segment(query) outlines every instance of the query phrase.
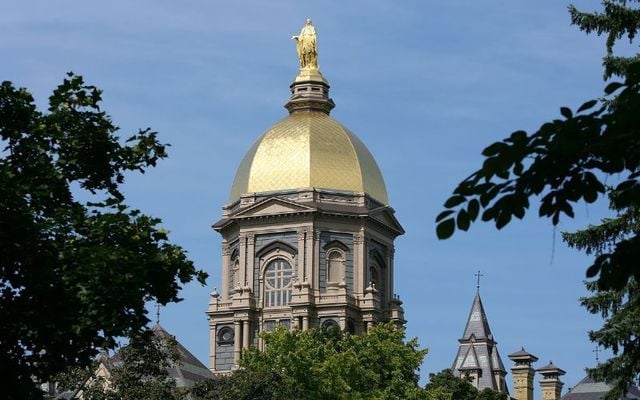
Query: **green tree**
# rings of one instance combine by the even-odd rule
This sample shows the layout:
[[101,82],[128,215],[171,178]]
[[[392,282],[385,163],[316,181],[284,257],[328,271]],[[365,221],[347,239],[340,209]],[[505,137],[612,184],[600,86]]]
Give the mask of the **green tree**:
[[114,348],[117,337],[132,336],[142,331],[147,322],[145,302],[156,301],[161,304],[179,301],[178,292],[182,285],[195,277],[203,284],[206,274],[195,269],[181,248],[169,242],[167,232],[159,227],[160,220],[128,207],[120,188],[128,172],[143,172],[166,156],[165,145],[158,142],[155,132],[146,129],[123,139],[116,136],[117,128],[100,106],[101,91],[84,83],[81,77],[70,74],[51,96],[47,113],[39,111],[30,92],[5,81],[0,86],[0,250],[0,374],[3,378],[3,395],[10,399],[41,398],[41,393],[35,388],[34,381],[46,381],[69,365],[88,366],[101,348]]
[[470,377],[456,377],[450,369],[445,369],[436,374],[432,373],[429,374],[429,382],[425,387],[429,400],[508,400],[509,396],[504,392],[496,392],[487,388],[480,391],[472,385]]
[[[91,367],[75,368],[57,376],[58,387],[80,393],[84,400],[155,400],[159,399],[174,400],[181,398],[174,379],[169,376],[167,368],[175,364],[179,359],[176,347],[176,343],[173,338],[154,335],[152,331],[146,331],[131,338],[128,344],[124,346],[112,357],[101,356],[98,362],[94,363]],[[97,370],[106,371],[108,375],[104,376],[97,374]]]
[[[614,217],[604,221],[601,225],[563,237],[569,244],[595,256],[593,264],[587,268],[588,288],[596,294],[581,301],[591,313],[601,313],[606,320],[602,329],[590,333],[591,339],[614,352],[615,357],[590,372],[593,377],[615,382],[615,389],[608,395],[615,397],[626,390],[626,386],[640,371],[640,343],[637,339],[638,315],[637,284],[640,274],[637,263],[640,258],[640,237],[637,223],[640,200],[640,67],[639,56],[623,57],[613,55],[614,45],[624,36],[632,42],[640,25],[640,10],[637,5],[638,1],[606,0],[603,4],[604,12],[584,13],[570,6],[571,20],[583,31],[607,35],[607,53],[604,59],[605,77],[620,76],[624,81],[607,84],[603,98],[587,101],[574,112],[565,106],[560,109],[562,118],[544,124],[532,134],[517,130],[510,137],[489,146],[481,153],[486,157],[483,166],[459,184],[444,205],[446,209],[436,217],[438,238],[449,238],[457,228],[465,232],[480,215],[483,221],[493,221],[499,230],[515,217],[521,219],[529,207],[530,197],[541,196],[538,216],[550,218],[555,226],[562,215],[573,217],[573,206],[579,202],[593,203],[600,198],[607,198]],[[606,182],[620,182],[612,185]]]
[[365,335],[353,335],[334,329],[325,330],[319,329],[286,331],[282,326],[270,333],[263,334],[265,350],[250,349],[244,353],[240,363],[240,369],[230,376],[222,398],[245,399],[290,399],[294,398],[317,399],[424,399],[426,394],[418,385],[418,370],[427,350],[419,350],[416,338],[405,343],[404,330],[392,324],[381,324],[374,327]]

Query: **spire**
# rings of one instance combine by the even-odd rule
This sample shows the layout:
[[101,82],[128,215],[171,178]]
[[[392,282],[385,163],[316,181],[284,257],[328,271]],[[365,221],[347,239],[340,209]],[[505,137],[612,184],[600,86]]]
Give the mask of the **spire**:
[[318,59],[317,40],[315,28],[308,18],[299,35],[291,37],[296,43],[296,48],[300,64],[300,69],[298,74],[290,86],[291,96],[289,102],[286,103],[285,108],[291,113],[302,111],[319,111],[328,114],[335,107],[335,103],[329,97],[329,85],[326,79],[322,75],[318,66]]
[[474,299],[470,313],[468,317],[464,332],[461,340],[466,340],[470,339],[472,335],[477,340],[485,340],[483,339],[493,340],[492,336],[479,292],[477,292]]
[[479,292],[476,292],[466,324],[462,338],[459,339],[460,345],[452,367],[453,374],[457,376],[468,375],[472,377],[472,382],[476,388],[480,390],[487,388],[500,392],[508,392],[504,378],[507,372],[499,354],[496,343],[491,332]]

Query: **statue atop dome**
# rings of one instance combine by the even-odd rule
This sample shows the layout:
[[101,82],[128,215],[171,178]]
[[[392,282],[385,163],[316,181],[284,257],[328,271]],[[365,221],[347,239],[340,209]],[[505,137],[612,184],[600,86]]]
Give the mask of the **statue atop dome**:
[[311,20],[312,19],[307,19],[305,25],[298,36],[292,36],[292,39],[296,41],[296,46],[301,68],[302,69],[318,69],[317,54],[317,43],[316,32]]

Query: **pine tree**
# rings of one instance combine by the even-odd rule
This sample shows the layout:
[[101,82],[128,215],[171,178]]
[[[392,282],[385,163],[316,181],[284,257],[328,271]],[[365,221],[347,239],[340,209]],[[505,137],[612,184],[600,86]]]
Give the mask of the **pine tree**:
[[[530,205],[529,198],[540,196],[539,216],[550,218],[556,226],[561,216],[574,217],[573,206],[579,202],[593,203],[600,198],[608,198],[613,217],[579,232],[563,234],[563,238],[569,245],[594,256],[594,263],[586,269],[588,289],[594,294],[580,300],[589,312],[600,314],[605,321],[601,329],[589,333],[591,340],[613,351],[615,357],[589,371],[591,377],[616,384],[607,397],[614,399],[627,390],[627,386],[640,372],[640,302],[638,293],[640,249],[640,86],[640,54],[628,57],[615,54],[614,48],[620,39],[627,38],[632,44],[640,27],[640,9],[638,0],[603,0],[603,12],[582,12],[573,6],[569,7],[572,23],[584,32],[607,36],[605,56],[603,60],[605,80],[616,76],[625,81],[608,83],[603,98],[587,101],[574,112],[569,107],[560,107],[561,118],[545,123],[533,134],[518,130],[509,137],[489,146],[482,153],[486,158],[481,168],[461,182],[444,205],[446,209],[436,218],[438,238],[447,239],[457,229],[466,231],[479,216],[484,221],[493,221],[499,230],[514,218],[523,218]],[[608,179],[620,181],[615,185],[607,184]]]

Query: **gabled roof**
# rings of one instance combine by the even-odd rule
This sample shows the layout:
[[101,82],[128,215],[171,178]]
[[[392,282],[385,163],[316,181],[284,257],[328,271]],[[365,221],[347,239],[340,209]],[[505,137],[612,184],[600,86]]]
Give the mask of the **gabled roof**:
[[478,358],[473,346],[469,346],[460,366],[459,369],[472,370],[480,369],[479,366]]
[[[598,382],[587,376],[575,386],[568,391],[561,399],[564,400],[600,400],[604,398],[606,393],[614,386],[605,382]],[[634,385],[629,385],[628,392],[624,399],[640,399],[640,389]]]
[[[213,377],[212,373],[190,352],[179,342],[176,339],[176,349],[179,356],[177,364],[167,368],[170,377],[175,379],[178,387],[187,386],[191,386],[200,381]],[[152,328],[154,335],[165,338],[175,338],[171,335],[158,324]]]

